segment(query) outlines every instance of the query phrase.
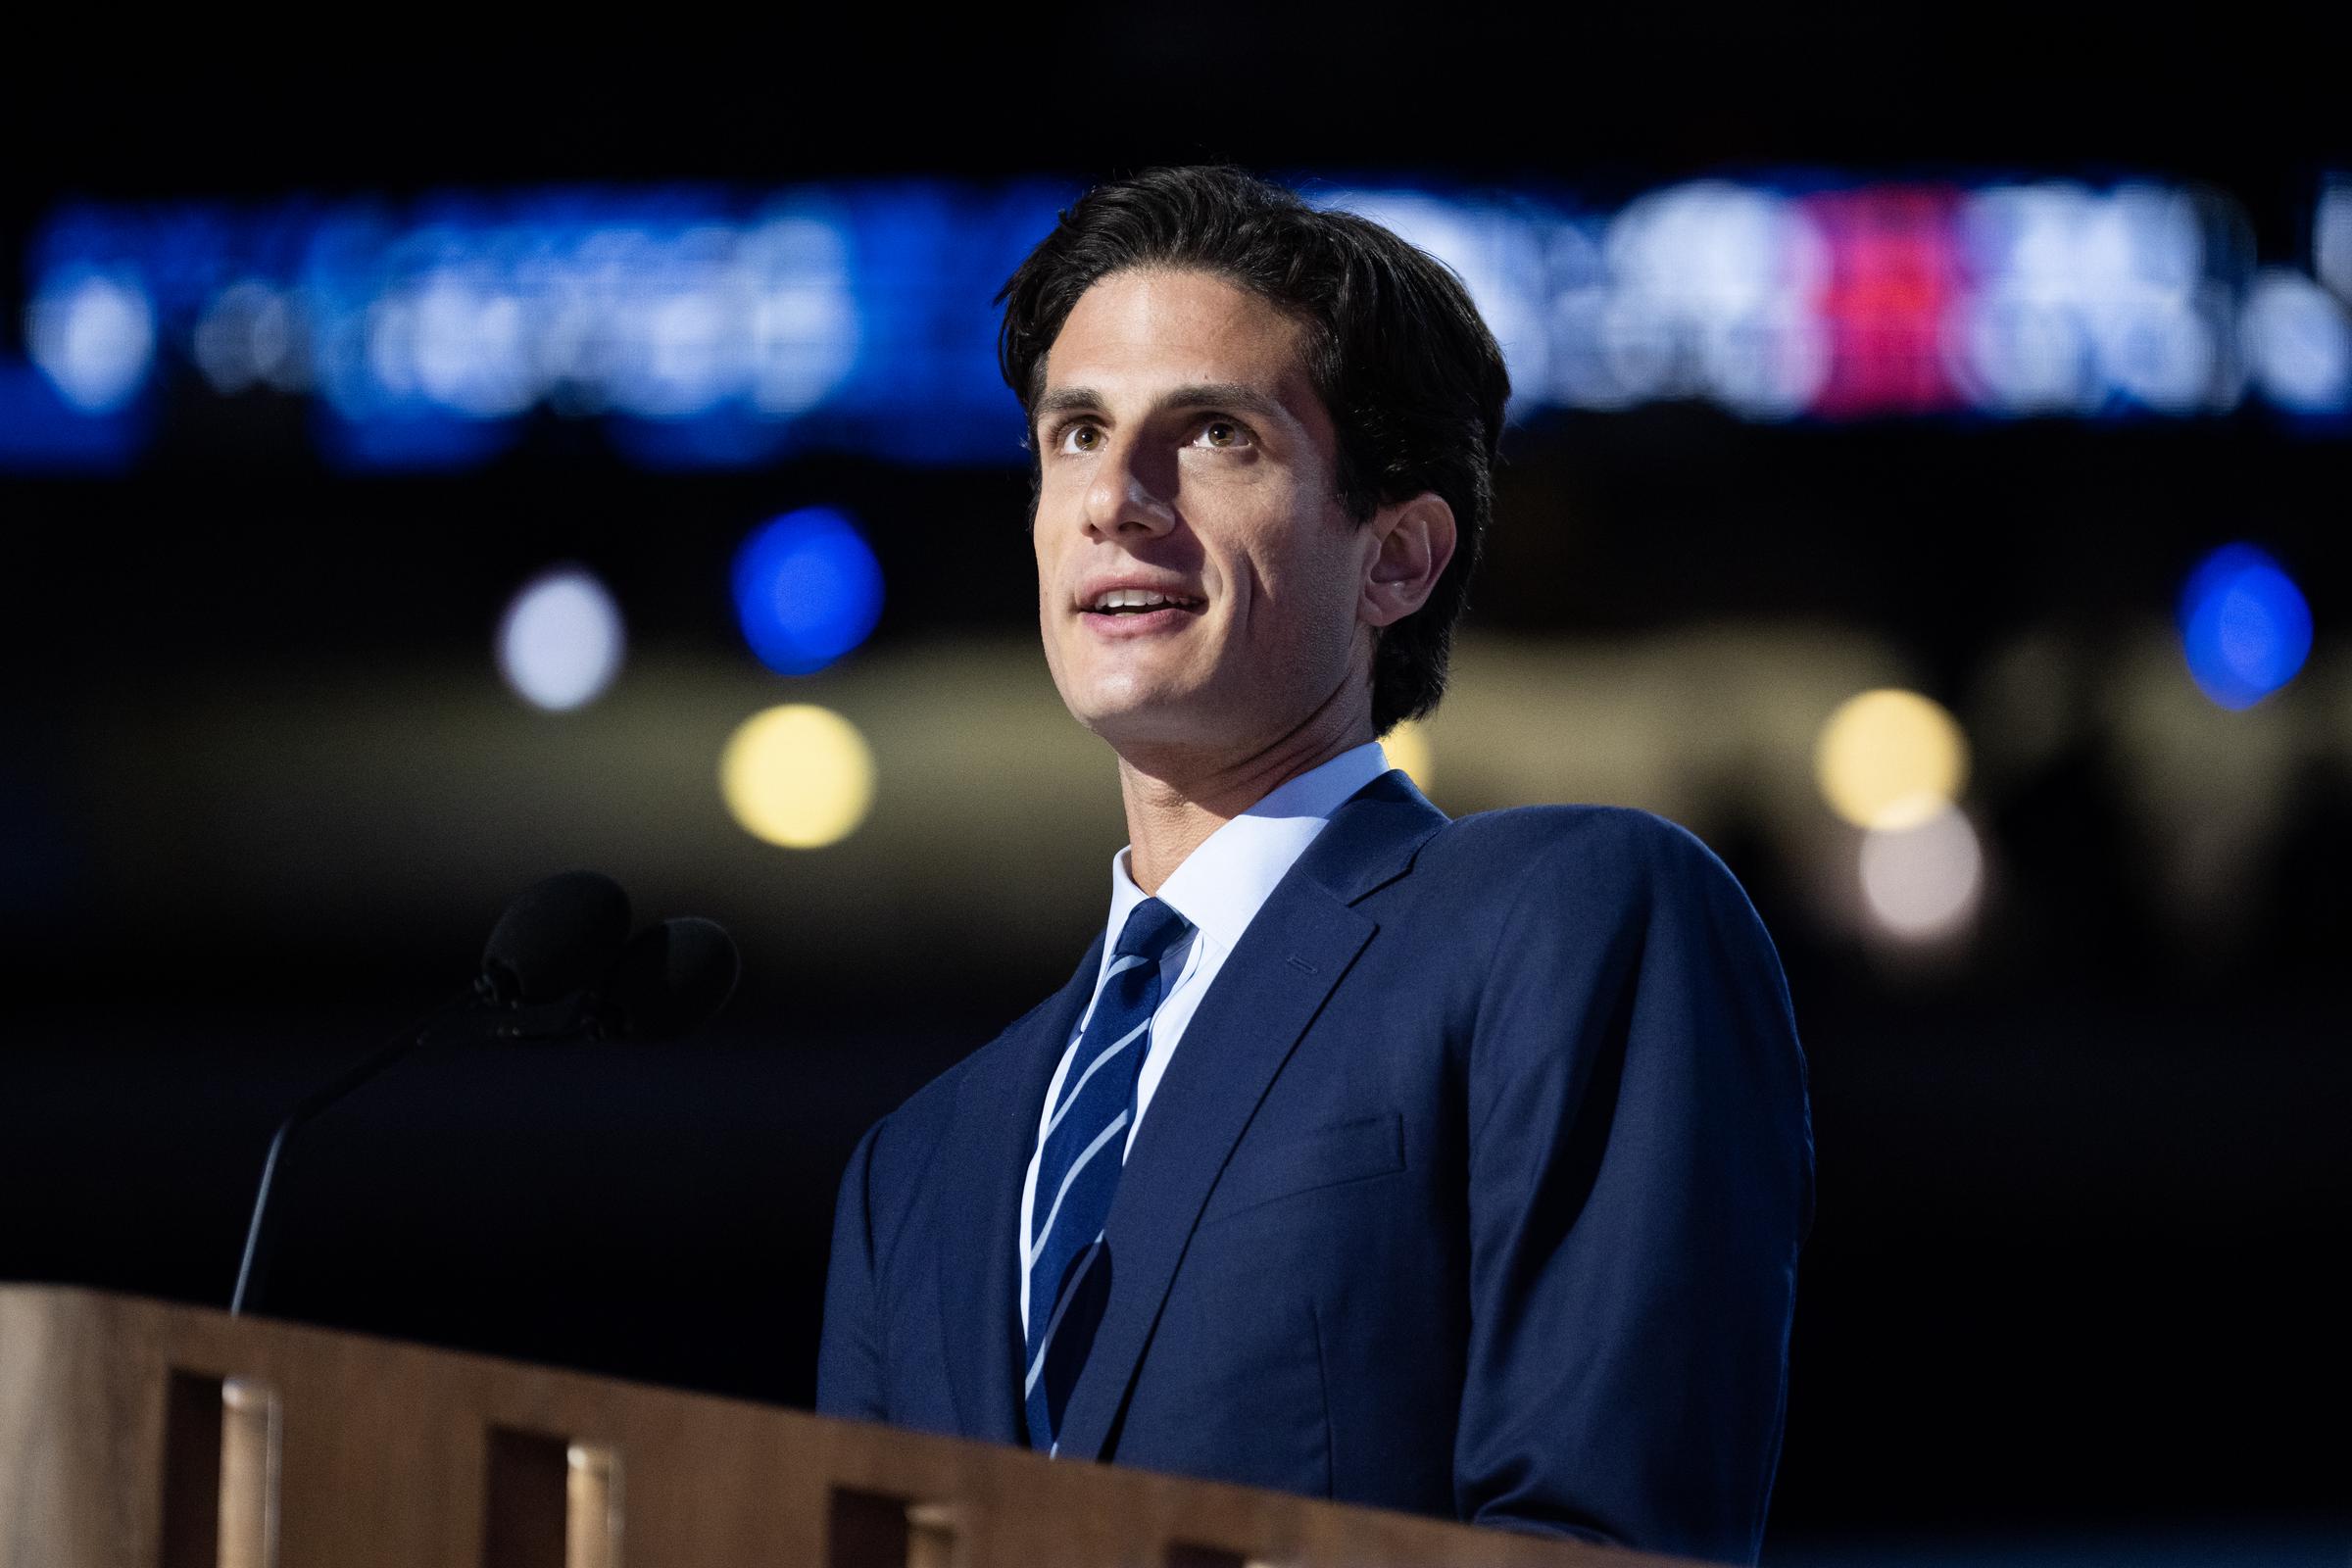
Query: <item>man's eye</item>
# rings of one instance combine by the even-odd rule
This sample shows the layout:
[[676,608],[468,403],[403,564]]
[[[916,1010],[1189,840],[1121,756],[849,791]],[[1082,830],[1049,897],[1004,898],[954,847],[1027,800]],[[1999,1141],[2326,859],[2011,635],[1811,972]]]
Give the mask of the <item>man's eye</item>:
[[1210,447],[1224,448],[1248,445],[1249,437],[1247,430],[1237,421],[1224,418],[1212,418],[1203,422],[1200,429],[1200,440]]
[[1063,451],[1090,452],[1100,449],[1102,433],[1098,426],[1085,423],[1075,423],[1062,430],[1058,444]]

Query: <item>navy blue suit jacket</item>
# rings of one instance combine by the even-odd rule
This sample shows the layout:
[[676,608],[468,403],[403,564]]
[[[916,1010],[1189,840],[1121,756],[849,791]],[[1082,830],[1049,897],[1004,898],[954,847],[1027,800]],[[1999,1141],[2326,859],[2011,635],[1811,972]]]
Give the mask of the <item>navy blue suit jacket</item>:
[[[1635,809],[1540,806],[1446,819],[1396,770],[1348,800],[1271,895],[1200,1005],[1135,1137],[1105,1232],[1112,1278],[1106,1312],[1066,1412],[1060,1453],[1479,1522],[1741,1561],[1756,1555],[1781,1445],[1795,1267],[1814,1203],[1805,1070],[1777,956],[1748,900],[1722,863],[1687,831]],[[1098,974],[1100,938],[1062,990],[869,1130],[851,1159],[839,1196],[818,1373],[818,1410],[966,1438],[1022,1442],[1015,1217],[1043,1097]]]

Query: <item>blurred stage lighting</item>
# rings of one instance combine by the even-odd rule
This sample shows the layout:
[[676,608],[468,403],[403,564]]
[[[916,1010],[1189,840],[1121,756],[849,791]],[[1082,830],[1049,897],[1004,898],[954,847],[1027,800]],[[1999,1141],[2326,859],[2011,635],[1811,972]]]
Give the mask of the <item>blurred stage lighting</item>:
[[2336,175],[2326,182],[2313,216],[2313,261],[2317,276],[2348,306],[2352,306],[2352,175]]
[[190,335],[190,354],[199,370],[216,391],[227,397],[261,384],[291,392],[308,385],[299,340],[300,318],[288,295],[261,278],[246,278],[225,287],[208,303]]
[[144,386],[154,360],[156,337],[154,311],[147,292],[133,279],[90,270],[72,270],[48,280],[30,302],[25,319],[28,354],[69,405],[85,415],[102,415],[121,408]]
[[1944,708],[1917,693],[1892,688],[1863,692],[1840,705],[1824,726],[1815,747],[1815,775],[1825,800],[1839,816],[1858,828],[1895,832],[1920,826],[1955,802],[1968,774],[1970,750],[1960,725]]
[[1859,852],[1859,870],[1864,906],[1873,922],[1886,934],[1906,941],[1930,942],[1959,934],[1972,919],[1981,902],[1984,874],[1983,852],[1974,826],[1956,807],[1945,805],[1909,827],[1873,829],[1865,834]]
[[782,515],[758,529],[740,549],[733,567],[732,588],[739,623],[746,640],[762,662],[780,673],[799,676],[820,670],[864,641],[881,613],[882,580],[879,564],[858,529],[843,514],[828,508],[808,508]]
[[497,665],[510,686],[524,700],[541,709],[560,711],[580,708],[605,693],[621,665],[625,640],[622,618],[614,600],[596,577],[581,567],[554,567],[527,583],[511,602],[500,622],[496,640]]
[[2190,573],[2180,600],[2180,626],[2185,660],[2196,683],[2217,706],[2233,710],[2246,709],[2284,686],[2301,669],[2312,645],[2313,625],[2308,604],[2292,579],[2273,557],[2251,544],[2235,543],[2215,550]]
[[2246,359],[2254,379],[2271,402],[2292,414],[2330,415],[2352,407],[2352,314],[2333,296],[2308,278],[2284,269],[2272,269],[2259,275],[2250,292],[2241,322]]
[[[992,295],[1077,192],[1048,179],[978,183],[908,177],[731,192],[706,187],[562,187],[270,203],[68,204],[39,220],[25,252],[33,359],[79,416],[104,416],[184,364],[221,396],[264,385],[318,398],[317,441],[331,464],[360,470],[474,466],[515,440],[535,411],[598,422],[622,460],[655,469],[757,466],[813,449],[873,454],[897,463],[1019,463],[1018,423],[997,375]],[[1332,188],[1316,199],[1388,221],[1456,270],[1501,343],[1513,376],[1512,416],[1701,398],[1756,421],[1948,416],[2181,418],[2223,414],[2255,396],[2298,417],[2352,414],[2343,312],[2352,306],[2352,182],[2335,175],[2316,193],[2309,266],[2255,269],[2253,221],[2240,202],[2208,186],[2145,177],[2097,182],[2052,177],[1979,183],[1830,173],[1752,180],[1692,179],[1596,202],[1546,184],[1476,192],[1434,183]],[[0,462],[24,466],[79,439],[69,431],[0,442]]]
[[1959,209],[1957,238],[1970,288],[1950,318],[1947,351],[1977,405],[2009,414],[2089,415],[2129,406],[2177,416],[2234,404],[2215,301],[2238,284],[2231,274],[2232,236],[2242,217],[2207,194],[2146,182],[2127,182],[2103,193],[2066,180],[1986,187],[1971,193]]
[[846,718],[820,706],[797,704],[767,709],[745,721],[725,745],[718,775],[726,807],[744,829],[762,842],[793,849],[817,849],[842,841],[861,824],[870,807],[876,778],[872,754],[861,734]]

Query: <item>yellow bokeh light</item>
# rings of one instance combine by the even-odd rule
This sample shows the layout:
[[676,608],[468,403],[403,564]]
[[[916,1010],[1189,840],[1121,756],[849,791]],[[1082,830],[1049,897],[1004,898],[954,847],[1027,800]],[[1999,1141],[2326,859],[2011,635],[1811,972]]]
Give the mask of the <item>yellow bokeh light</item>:
[[1896,688],[1863,692],[1840,705],[1824,726],[1815,747],[1815,775],[1826,801],[1845,821],[1867,830],[1897,831],[1922,825],[1957,799],[1969,769],[1968,745],[1960,725],[1946,710],[1925,696]]
[[870,808],[876,775],[872,754],[860,732],[844,717],[822,707],[795,703],[765,710],[741,724],[725,746],[718,770],[724,802],[740,825],[761,841],[788,848],[814,849],[837,843],[858,827]]
[[1426,734],[1416,722],[1406,721],[1398,724],[1380,740],[1390,766],[1404,770],[1425,796],[1430,790],[1432,777],[1432,751]]

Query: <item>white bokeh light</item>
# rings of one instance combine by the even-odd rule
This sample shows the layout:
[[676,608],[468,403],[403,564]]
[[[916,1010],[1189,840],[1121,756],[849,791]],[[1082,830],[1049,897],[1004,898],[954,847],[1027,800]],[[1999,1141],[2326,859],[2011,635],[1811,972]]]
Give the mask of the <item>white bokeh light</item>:
[[1946,365],[1977,407],[2013,415],[2090,414],[2117,398],[2156,412],[2179,415],[2230,406],[2236,396],[2223,349],[2226,310],[2212,287],[2224,258],[2212,254],[2207,229],[2228,230],[2232,213],[2181,188],[2131,183],[2103,193],[2068,180],[1984,187],[1969,193],[1958,207],[1955,232],[1971,287],[1953,303],[1944,325]]
[[495,645],[500,671],[513,689],[527,702],[549,710],[568,710],[591,703],[609,687],[621,665],[625,641],[622,617],[611,594],[593,574],[574,565],[551,569],[526,584],[512,601],[501,621]]
[[[1708,396],[1747,417],[1778,419],[1800,414],[1821,391],[1830,369],[1828,342],[1813,303],[1829,272],[1828,241],[1799,205],[1772,192],[1714,179],[1667,187],[1639,198],[1609,221],[1598,245],[1605,273],[1605,301],[1584,316],[1568,311],[1554,324],[1566,334],[1589,332],[1607,385],[1567,389],[1567,400],[1596,406],[1694,395]],[[1564,366],[1583,368],[1583,345],[1569,343],[1559,351]]]
[[[830,397],[855,367],[860,331],[848,246],[838,221],[779,212],[750,226],[720,220],[676,226],[628,220],[571,223],[521,217],[469,229],[427,225],[365,243],[384,254],[389,278],[363,280],[364,296],[339,308],[358,317],[350,385],[328,376],[325,390],[349,411],[367,412],[377,400],[416,401],[471,418],[508,419],[542,402],[569,416],[617,410],[656,421],[693,419],[738,402],[772,419],[799,414]],[[333,332],[318,332],[331,354]]]
[[2240,324],[2254,378],[2271,401],[2297,414],[2330,414],[2352,403],[2352,316],[2327,289],[2287,270],[2266,270],[2253,283]]
[[85,414],[108,414],[130,400],[145,382],[154,362],[156,339],[154,311],[145,289],[133,279],[85,270],[47,280],[28,306],[26,334],[29,356],[69,403]]
[[223,288],[208,301],[191,333],[191,353],[200,371],[218,392],[230,396],[261,383],[284,390],[299,390],[306,380],[298,341],[300,318],[293,295],[263,278],[245,277]]
[[1959,809],[1948,806],[1916,826],[1896,830],[1873,829],[1864,835],[1858,864],[1864,906],[1874,923],[1889,935],[1906,941],[1927,942],[1956,935],[1972,920],[1981,902],[1984,879],[1984,855],[1975,827]]

